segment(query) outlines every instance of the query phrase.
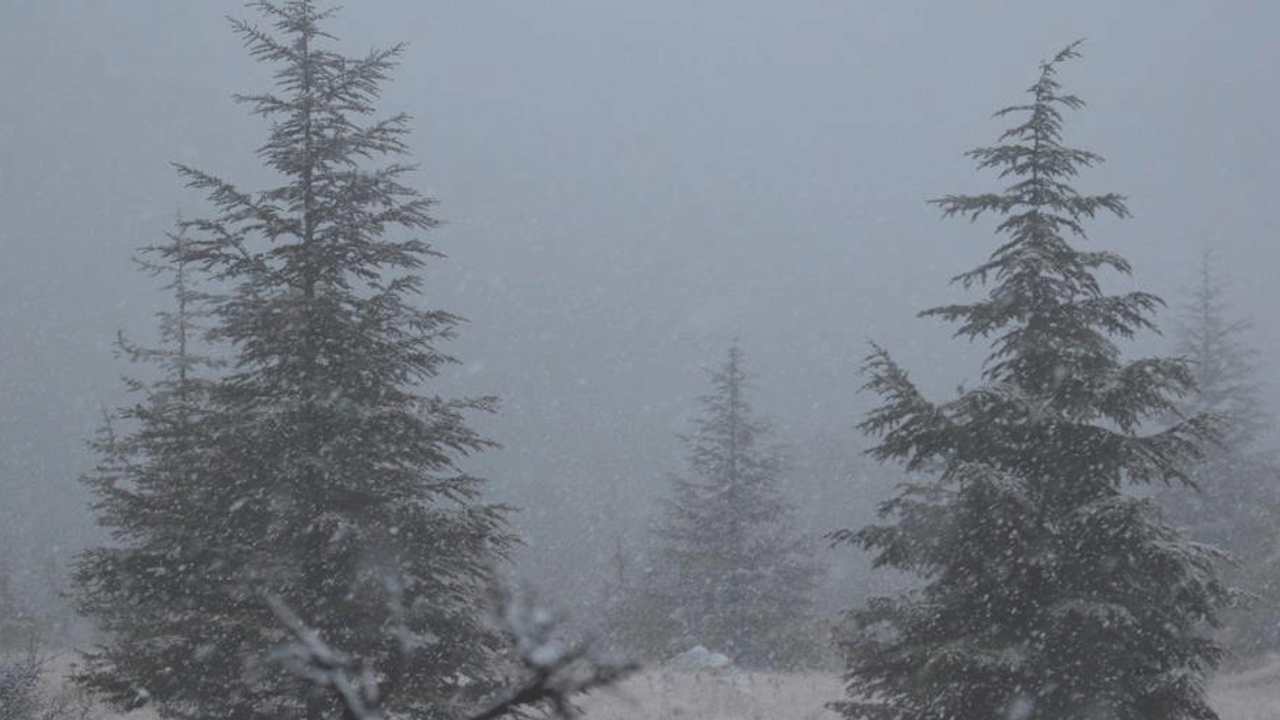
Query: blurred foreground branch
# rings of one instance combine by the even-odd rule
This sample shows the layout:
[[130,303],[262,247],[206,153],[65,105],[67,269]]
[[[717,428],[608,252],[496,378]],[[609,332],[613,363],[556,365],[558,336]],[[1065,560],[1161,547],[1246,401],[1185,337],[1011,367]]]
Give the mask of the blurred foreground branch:
[[[499,590],[494,593],[496,612],[503,629],[512,639],[525,678],[485,709],[471,716],[467,720],[492,720],[536,707],[548,708],[559,718],[567,720],[578,715],[572,699],[576,695],[612,685],[639,668],[636,663],[603,657],[588,643],[568,644],[555,636],[556,624],[551,613],[532,604],[525,594]],[[383,699],[377,672],[361,659],[331,647],[279,597],[268,596],[267,601],[277,618],[289,631],[293,639],[278,649],[273,657],[296,675],[331,693],[340,702],[347,720],[386,720],[380,706]],[[406,638],[407,627],[399,627],[394,630],[401,641]]]

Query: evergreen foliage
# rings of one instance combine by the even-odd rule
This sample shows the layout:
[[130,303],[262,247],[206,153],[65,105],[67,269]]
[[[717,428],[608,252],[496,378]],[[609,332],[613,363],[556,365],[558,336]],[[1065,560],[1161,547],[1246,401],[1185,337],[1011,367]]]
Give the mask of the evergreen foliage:
[[[116,347],[129,361],[155,366],[157,379],[126,378],[126,387],[141,400],[107,417],[92,445],[99,457],[97,468],[84,479],[97,498],[95,505],[99,523],[113,533],[115,545],[90,549],[81,556],[74,578],[79,609],[111,636],[111,642],[89,656],[90,663],[81,680],[123,707],[142,705],[152,697],[175,698],[207,675],[198,659],[218,660],[207,651],[219,638],[208,609],[224,602],[227,609],[235,607],[229,577],[234,556],[216,543],[199,525],[218,521],[216,493],[226,494],[217,480],[216,414],[209,400],[219,363],[197,353],[201,299],[195,291],[184,254],[187,234],[181,228],[164,245],[147,247],[139,264],[150,274],[167,278],[165,288],[174,295],[174,310],[158,313],[160,344],[155,347],[140,346],[120,336]],[[121,423],[131,428],[125,435],[115,432]]]
[[1272,419],[1264,407],[1261,395],[1262,385],[1258,378],[1257,351],[1248,345],[1246,338],[1252,327],[1249,322],[1229,319],[1230,310],[1226,295],[1228,280],[1216,266],[1217,255],[1206,246],[1201,259],[1197,283],[1186,290],[1175,327],[1176,350],[1190,362],[1195,384],[1195,390],[1178,403],[1178,413],[1185,416],[1213,412],[1226,420],[1216,445],[1232,452],[1247,450],[1255,445],[1261,434],[1273,426]]
[[1061,63],[1078,55],[1074,43],[1043,65],[1028,102],[1005,108],[996,117],[1018,117],[997,145],[969,152],[980,169],[992,169],[1010,183],[999,193],[948,196],[935,201],[945,216],[998,216],[1002,241],[986,262],[954,279],[964,287],[987,287],[982,300],[928,309],[922,315],[958,322],[957,337],[992,341],[981,384],[939,404],[926,399],[886,351],[876,346],[865,364],[866,387],[883,399],[860,426],[880,439],[871,452],[882,461],[899,460],[920,478],[881,507],[885,524],[835,534],[874,553],[876,565],[906,571],[921,579],[920,587],[900,595],[874,598],[849,612],[841,646],[847,662],[848,700],[836,705],[847,718],[885,720],[1019,720],[1215,718],[1203,695],[1205,679],[1219,661],[1220,649],[1205,635],[1229,595],[1213,574],[1214,551],[1187,542],[1163,520],[1156,503],[1124,492],[1127,484],[1187,482],[1187,468],[1215,432],[1211,418],[1197,415],[1151,435],[1140,432],[1144,423],[1166,416],[1195,380],[1191,368],[1179,360],[1151,358],[1122,362],[1116,341],[1153,328],[1151,317],[1161,300],[1145,292],[1105,295],[1096,276],[1104,269],[1129,274],[1129,263],[1111,252],[1078,250],[1086,221],[1099,214],[1128,215],[1121,196],[1080,194],[1069,183],[1101,157],[1062,145],[1063,111],[1082,107],[1082,100],[1062,92],[1055,75]]
[[434,225],[429,200],[405,183],[407,116],[376,119],[374,103],[402,48],[398,46],[350,59],[326,48],[334,39],[321,28],[333,13],[307,0],[253,3],[270,25],[232,22],[255,59],[276,65],[276,91],[237,98],[272,124],[259,156],[281,184],[255,193],[193,167],[178,167],[189,186],[205,193],[217,213],[182,223],[188,235],[158,253],[182,280],[196,272],[220,292],[199,298],[209,325],[199,336],[226,365],[197,379],[191,370],[201,364],[186,343],[193,331],[180,287],[178,315],[161,317],[167,344],[160,352],[129,352],[165,370],[159,382],[135,384],[143,401],[122,413],[126,433],[105,432],[97,444],[103,463],[88,481],[98,495],[98,514],[117,542],[85,554],[76,578],[81,608],[109,634],[78,679],[122,708],[153,701],[165,718],[330,718],[342,716],[340,703],[269,659],[288,634],[264,599],[285,602],[336,650],[366,660],[388,712],[423,718],[458,717],[471,696],[487,690],[501,636],[483,619],[484,595],[492,564],[511,544],[502,508],[479,501],[483,482],[458,468],[457,459],[491,445],[466,425],[465,414],[491,408],[491,398],[446,399],[425,388],[452,359],[438,348],[460,321],[448,312],[415,307],[423,264],[438,253],[417,236]]
[[805,647],[807,622],[811,620],[812,596],[820,571],[809,557],[809,544],[789,525],[795,507],[785,494],[786,459],[780,448],[769,445],[770,423],[756,416],[747,396],[749,387],[741,349],[735,344],[729,348],[725,362],[710,373],[711,390],[699,398],[702,413],[694,422],[694,433],[680,438],[686,447],[688,476],[671,476],[672,496],[663,503],[663,515],[655,536],[659,546],[655,567],[629,602],[633,620],[643,626],[637,634],[647,636],[647,648],[652,654],[667,655],[699,645],[724,653],[738,664],[753,667],[784,667],[807,659],[813,649]]
[[1272,420],[1263,406],[1255,350],[1246,343],[1251,324],[1230,319],[1226,279],[1216,265],[1216,255],[1207,247],[1202,257],[1197,284],[1188,289],[1175,326],[1176,350],[1190,362],[1196,389],[1176,405],[1179,418],[1214,412],[1226,421],[1218,442],[1208,447],[1204,458],[1193,466],[1190,476],[1198,492],[1165,492],[1161,498],[1172,521],[1185,528],[1193,539],[1223,548],[1233,555],[1234,561],[1221,567],[1224,577],[1256,597],[1251,607],[1228,612],[1224,617],[1226,645],[1238,654],[1251,654],[1280,647],[1280,475],[1280,466],[1273,452],[1258,448],[1259,437],[1272,428]]

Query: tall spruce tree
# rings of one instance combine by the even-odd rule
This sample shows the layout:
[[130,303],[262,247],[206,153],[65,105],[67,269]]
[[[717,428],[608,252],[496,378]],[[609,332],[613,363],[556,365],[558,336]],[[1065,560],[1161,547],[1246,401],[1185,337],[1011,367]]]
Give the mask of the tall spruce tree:
[[[672,494],[664,503],[662,519],[657,528],[657,566],[631,602],[655,650],[667,653],[701,645],[726,654],[740,665],[775,668],[796,663],[813,651],[805,646],[804,624],[811,619],[812,595],[819,573],[805,539],[790,525],[794,508],[782,484],[787,462],[781,448],[769,445],[770,423],[755,415],[748,397],[749,386],[741,348],[731,345],[724,363],[710,372],[711,391],[698,399],[702,412],[694,422],[694,433],[680,438],[686,447],[688,476],[671,476]],[[654,618],[664,618],[662,625],[650,625]]]
[[272,124],[258,156],[281,179],[277,186],[253,193],[196,168],[179,167],[191,187],[206,193],[217,213],[185,224],[191,237],[164,257],[217,283],[222,294],[207,298],[211,327],[204,337],[229,364],[202,388],[199,413],[189,422],[151,387],[125,436],[103,440],[104,469],[89,480],[99,494],[99,514],[118,542],[87,554],[77,577],[82,607],[110,633],[79,679],[124,708],[152,699],[163,716],[183,718],[333,718],[343,715],[339,702],[271,660],[273,650],[289,637],[266,600],[291,609],[333,649],[366,661],[387,713],[424,718],[457,717],[467,695],[486,688],[501,639],[482,616],[491,564],[511,543],[502,508],[480,502],[481,481],[458,468],[458,458],[491,445],[466,424],[466,413],[491,407],[491,399],[442,399],[424,387],[453,359],[438,349],[460,320],[449,312],[417,308],[421,266],[436,253],[419,235],[434,225],[429,200],[405,182],[407,116],[374,117],[379,89],[401,53],[400,45],[351,59],[327,48],[334,39],[321,28],[332,15],[308,0],[253,3],[269,24],[232,23],[255,59],[275,65],[276,91],[237,98]]
[[1214,431],[1209,418],[1195,417],[1153,434],[1142,433],[1142,423],[1165,415],[1195,379],[1186,363],[1158,357],[1122,363],[1116,341],[1150,328],[1159,299],[1143,292],[1104,295],[1096,275],[1104,269],[1129,274],[1130,264],[1113,252],[1077,250],[1085,221],[1099,213],[1127,216],[1122,197],[1114,194],[1081,195],[1068,183],[1101,157],[1062,145],[1062,112],[1084,104],[1061,90],[1055,76],[1060,63],[1077,55],[1074,43],[1043,64],[1029,102],[1002,109],[996,116],[1021,116],[996,146],[970,151],[979,168],[995,170],[1011,183],[998,193],[950,196],[934,201],[946,216],[998,215],[1002,242],[986,262],[954,279],[964,287],[987,286],[982,300],[928,309],[922,314],[959,322],[960,338],[994,338],[981,384],[942,404],[927,400],[885,350],[876,347],[865,365],[866,387],[884,400],[861,425],[881,439],[871,452],[881,460],[898,460],[924,477],[881,507],[886,524],[836,534],[875,553],[875,563],[913,573],[922,585],[899,596],[874,598],[850,612],[842,646],[847,662],[848,700],[836,705],[846,717],[882,720],[1042,720],[1215,718],[1204,697],[1204,680],[1219,661],[1220,651],[1205,633],[1228,594],[1213,574],[1213,552],[1187,542],[1163,520],[1155,502],[1125,493],[1125,484],[1186,481],[1187,467]]
[[1257,597],[1251,606],[1224,614],[1224,643],[1237,654],[1250,654],[1280,647],[1280,465],[1274,452],[1258,448],[1260,437],[1272,427],[1272,421],[1263,404],[1255,351],[1247,342],[1250,323],[1231,319],[1226,277],[1217,265],[1216,253],[1205,247],[1196,283],[1186,290],[1175,327],[1176,350],[1190,362],[1196,389],[1177,404],[1179,418],[1214,412],[1225,420],[1220,438],[1190,470],[1196,493],[1166,491],[1161,496],[1172,522],[1186,528],[1190,538],[1228,550],[1235,559],[1221,568],[1224,577]]

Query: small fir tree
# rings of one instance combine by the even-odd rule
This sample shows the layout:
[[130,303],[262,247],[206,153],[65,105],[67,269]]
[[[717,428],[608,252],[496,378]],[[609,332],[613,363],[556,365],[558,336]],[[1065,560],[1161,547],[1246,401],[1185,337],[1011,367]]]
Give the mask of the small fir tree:
[[650,649],[669,654],[698,644],[726,654],[737,663],[757,667],[778,667],[797,663],[813,651],[803,646],[805,623],[811,620],[812,594],[820,571],[809,556],[809,545],[790,525],[794,509],[782,483],[787,464],[780,448],[769,445],[770,423],[756,416],[747,397],[749,387],[741,350],[735,343],[721,366],[710,372],[711,391],[698,399],[702,409],[691,435],[680,436],[687,450],[688,476],[671,476],[672,496],[663,503],[663,515],[657,531],[658,555],[641,591],[631,602],[650,637]]
[[[89,480],[99,495],[99,517],[114,531],[118,544],[87,553],[77,577],[81,606],[109,632],[79,679],[123,708],[153,700],[166,718],[335,718],[344,712],[340,702],[272,660],[272,650],[290,637],[266,600],[286,606],[338,652],[364,661],[387,713],[422,718],[458,717],[472,695],[488,688],[501,636],[483,617],[491,565],[511,544],[503,508],[480,502],[481,481],[458,469],[458,458],[491,445],[468,426],[465,413],[491,408],[491,399],[443,399],[424,388],[453,359],[438,349],[460,320],[449,312],[417,308],[421,266],[437,253],[417,235],[434,225],[429,199],[405,183],[407,117],[373,118],[379,90],[402,50],[398,46],[350,59],[327,48],[334,39],[321,28],[332,15],[308,0],[253,3],[270,27],[233,22],[255,59],[276,65],[277,91],[238,98],[272,123],[259,157],[281,180],[277,186],[253,193],[195,168],[179,167],[189,186],[206,193],[217,214],[185,223],[191,237],[163,254],[167,261],[215,280],[222,293],[206,299],[212,317],[205,338],[228,363],[201,387],[196,407],[174,401],[167,387],[147,387],[127,433],[103,437],[103,468]],[[180,388],[184,382],[172,365],[166,382]]]
[[[187,241],[181,222],[166,244],[147,248],[138,264],[151,275],[166,278],[165,289],[173,294],[173,309],[158,313],[159,346],[144,347],[119,336],[116,349],[131,362],[155,367],[158,378],[126,377],[126,387],[141,400],[106,418],[92,446],[100,461],[84,480],[97,497],[94,507],[100,524],[111,532],[115,545],[90,549],[81,556],[74,575],[79,609],[113,640],[87,655],[87,669],[77,678],[123,706],[141,705],[153,697],[178,697],[186,687],[198,687],[205,670],[195,667],[205,648],[215,641],[217,628],[204,613],[215,603],[236,606],[227,581],[232,554],[195,532],[201,520],[217,510],[217,480],[210,472],[216,459],[212,431],[218,420],[208,398],[219,362],[198,352],[202,298],[192,283],[190,268],[183,259]],[[116,432],[121,423],[131,428],[125,435]],[[210,665],[229,661],[212,656]]]
[[1272,428],[1272,420],[1263,405],[1254,349],[1246,343],[1251,324],[1230,319],[1226,277],[1217,266],[1217,255],[1208,248],[1204,249],[1197,283],[1186,291],[1175,328],[1176,350],[1190,362],[1196,389],[1176,405],[1178,418],[1213,412],[1225,420],[1218,442],[1208,447],[1204,458],[1192,467],[1190,475],[1197,492],[1165,492],[1161,497],[1173,522],[1184,527],[1193,539],[1223,548],[1234,556],[1234,562],[1223,564],[1223,577],[1257,597],[1250,607],[1230,611],[1224,616],[1225,642],[1236,654],[1252,654],[1280,646],[1280,517],[1280,467],[1273,452],[1257,448],[1260,436]]
[[1254,445],[1262,433],[1272,428],[1272,420],[1261,399],[1262,385],[1258,377],[1257,351],[1248,345],[1246,337],[1252,328],[1251,323],[1231,319],[1226,295],[1229,278],[1217,267],[1218,255],[1207,246],[1203,252],[1196,284],[1186,290],[1175,328],[1176,350],[1191,363],[1196,388],[1177,405],[1181,414],[1213,413],[1224,417],[1226,422],[1216,444],[1229,449],[1246,449]]
[[1059,64],[1077,55],[1074,44],[1043,64],[1029,101],[996,114],[1023,116],[995,146],[970,152],[980,168],[996,170],[1011,183],[999,193],[951,196],[935,201],[946,216],[996,214],[1003,240],[987,262],[955,279],[964,286],[987,286],[987,297],[976,302],[934,308],[922,314],[959,322],[958,337],[994,339],[981,384],[940,405],[926,399],[884,349],[875,348],[866,365],[867,387],[884,400],[861,425],[881,439],[871,452],[931,478],[908,486],[881,508],[887,524],[836,534],[873,552],[877,565],[914,573],[921,587],[897,596],[874,598],[850,612],[842,646],[847,662],[848,701],[836,704],[846,717],[884,720],[1213,719],[1203,687],[1221,654],[1205,632],[1228,595],[1213,573],[1213,552],[1188,543],[1162,519],[1155,502],[1125,493],[1125,484],[1186,481],[1186,467],[1213,433],[1208,418],[1194,417],[1156,434],[1140,434],[1142,422],[1165,415],[1194,382],[1190,367],[1161,357],[1122,363],[1115,341],[1153,327],[1149,316],[1161,301],[1145,292],[1104,295],[1096,276],[1101,269],[1129,273],[1129,263],[1114,253],[1078,250],[1070,240],[1084,238],[1083,222],[1099,213],[1128,215],[1120,195],[1080,195],[1068,182],[1100,157],[1062,145],[1062,110],[1080,108],[1082,101],[1061,91],[1055,77]]

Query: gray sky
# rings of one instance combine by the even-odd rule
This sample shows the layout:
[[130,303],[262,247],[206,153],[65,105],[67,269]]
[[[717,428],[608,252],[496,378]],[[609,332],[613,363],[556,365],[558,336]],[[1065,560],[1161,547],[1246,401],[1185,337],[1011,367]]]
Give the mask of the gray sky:
[[[331,28],[353,52],[399,41],[410,43],[382,109],[412,113],[419,186],[439,199],[444,226],[429,238],[450,257],[431,270],[428,301],[472,320],[451,349],[465,361],[448,385],[505,398],[501,414],[477,422],[507,447],[476,462],[498,493],[528,507],[519,522],[539,558],[563,548],[590,570],[613,530],[581,534],[616,525],[633,532],[666,473],[682,468],[673,433],[682,431],[705,376],[732,336],[739,334],[758,387],[757,408],[772,415],[809,475],[830,471],[830,455],[853,454],[862,442],[851,429],[871,399],[859,395],[856,371],[868,337],[884,344],[930,389],[942,393],[972,376],[985,348],[949,343],[947,326],[913,317],[923,307],[964,297],[945,281],[994,248],[990,224],[940,220],[924,200],[948,193],[993,189],[995,178],[976,174],[962,152],[994,141],[1003,126],[989,114],[1021,98],[1041,59],[1084,36],[1083,58],[1063,66],[1060,80],[1090,104],[1067,119],[1067,139],[1109,159],[1077,184],[1083,192],[1119,191],[1129,197],[1133,220],[1095,223],[1091,241],[1133,260],[1137,285],[1172,299],[1194,277],[1200,246],[1212,242],[1235,279],[1231,298],[1240,316],[1253,318],[1263,359],[1280,352],[1280,321],[1273,312],[1279,168],[1276,126],[1277,6],[1262,2],[1001,2],[482,0],[444,2],[350,1]],[[22,526],[72,494],[101,405],[119,402],[122,366],[109,349],[118,328],[146,338],[163,297],[128,262],[134,247],[159,240],[176,210],[199,215],[203,200],[182,188],[168,162],[190,163],[256,190],[270,181],[252,155],[266,130],[229,96],[266,88],[270,70],[250,62],[222,16],[249,14],[236,2],[52,0],[0,4],[0,468],[9,507],[33,503]],[[866,493],[848,479],[851,523],[866,519]],[[552,526],[538,521],[565,506],[576,511]]]

